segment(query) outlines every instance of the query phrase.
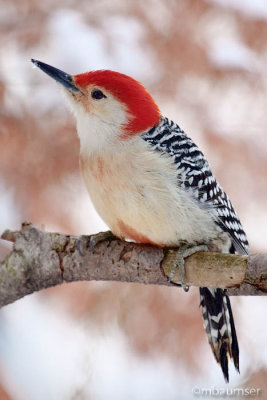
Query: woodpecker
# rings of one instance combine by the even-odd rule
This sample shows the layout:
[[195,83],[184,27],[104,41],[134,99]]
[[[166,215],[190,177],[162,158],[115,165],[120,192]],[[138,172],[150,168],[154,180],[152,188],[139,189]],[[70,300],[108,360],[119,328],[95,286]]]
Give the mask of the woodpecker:
[[[75,75],[70,75],[45,63],[32,59],[34,64],[64,87],[66,93],[77,123],[77,131],[80,141],[80,167],[88,191],[96,210],[117,237],[143,243],[172,247],[206,245],[209,250],[218,252],[248,254],[248,241],[239,219],[227,195],[212,174],[211,169],[203,154],[196,145],[177,124],[162,115],[159,108],[144,86],[134,79],[121,73],[108,70],[98,70]],[[235,367],[239,372],[239,349],[229,297],[224,289],[200,288],[200,301],[205,330],[216,361],[220,364],[225,380],[229,381],[228,358],[233,360]]]

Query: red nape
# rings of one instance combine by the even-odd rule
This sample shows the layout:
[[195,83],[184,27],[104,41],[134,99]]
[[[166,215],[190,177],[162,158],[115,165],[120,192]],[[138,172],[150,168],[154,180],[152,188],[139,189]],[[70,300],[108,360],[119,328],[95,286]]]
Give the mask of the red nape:
[[158,107],[152,97],[144,87],[143,85],[134,79],[118,72],[107,70],[100,70],[98,71],[93,71],[77,75],[74,76],[75,83],[82,88],[83,88],[90,84],[93,84],[109,91],[119,100],[126,105],[129,113],[132,117],[125,128],[125,132],[122,137],[124,140],[135,134],[142,132],[158,123],[160,119],[160,112]]

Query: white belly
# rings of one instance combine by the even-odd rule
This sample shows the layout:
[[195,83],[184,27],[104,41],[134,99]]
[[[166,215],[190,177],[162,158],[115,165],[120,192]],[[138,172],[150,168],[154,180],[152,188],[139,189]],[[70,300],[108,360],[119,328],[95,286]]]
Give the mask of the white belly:
[[177,186],[177,172],[168,156],[159,156],[159,153],[151,151],[143,140],[138,137],[132,147],[127,144],[127,149],[110,149],[100,155],[96,153],[92,154],[88,157],[84,154],[80,155],[81,168],[86,185],[93,203],[98,213],[110,228],[114,234],[122,238],[128,238],[138,242],[162,245],[177,246],[184,241],[191,243],[208,243],[218,236],[218,228],[206,210],[200,208],[195,199],[187,192]]

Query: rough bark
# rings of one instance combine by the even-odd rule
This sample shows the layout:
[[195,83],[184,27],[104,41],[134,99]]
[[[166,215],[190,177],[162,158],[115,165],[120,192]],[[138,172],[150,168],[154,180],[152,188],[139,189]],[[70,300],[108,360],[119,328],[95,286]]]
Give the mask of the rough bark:
[[[168,278],[176,253],[174,249],[165,249],[149,245],[143,245],[122,241],[107,233],[102,233],[91,236],[72,236],[55,233],[45,232],[28,223],[24,223],[20,231],[5,231],[2,235],[2,239],[14,242],[12,251],[0,264],[0,306],[8,304],[28,294],[65,282],[99,280],[129,282],[173,286],[180,282],[179,270],[169,284]],[[267,293],[267,255],[261,254],[246,256],[215,253],[199,252],[186,259],[185,266],[187,283],[191,286],[203,286],[229,288],[229,295],[262,295]]]

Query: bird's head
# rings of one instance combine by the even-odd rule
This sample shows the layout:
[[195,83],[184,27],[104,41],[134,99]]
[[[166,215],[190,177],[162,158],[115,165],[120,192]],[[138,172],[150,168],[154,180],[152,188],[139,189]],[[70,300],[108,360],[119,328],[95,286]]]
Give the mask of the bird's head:
[[158,107],[149,93],[139,82],[128,76],[115,71],[105,70],[92,71],[76,75],[70,75],[60,70],[42,62],[32,59],[32,62],[44,72],[63,85],[70,101],[71,107],[76,117],[78,131],[81,141],[92,145],[96,138],[92,135],[97,135],[99,144],[117,138],[121,140],[126,140],[148,129],[158,123],[160,119],[160,112]]

